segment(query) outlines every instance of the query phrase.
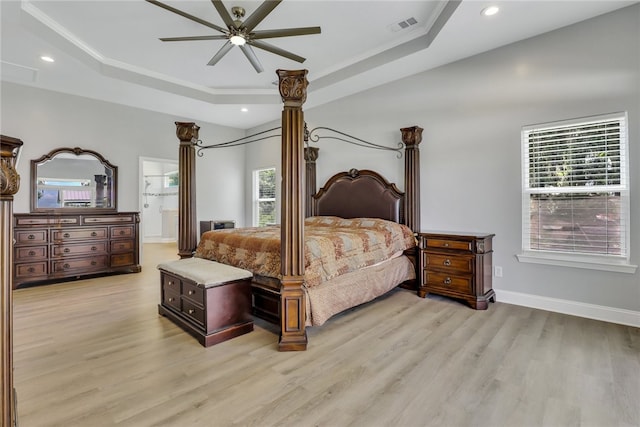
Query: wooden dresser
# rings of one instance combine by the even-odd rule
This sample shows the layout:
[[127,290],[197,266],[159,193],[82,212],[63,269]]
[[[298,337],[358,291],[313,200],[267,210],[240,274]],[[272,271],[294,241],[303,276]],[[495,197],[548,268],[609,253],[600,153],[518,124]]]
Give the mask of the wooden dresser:
[[139,255],[139,212],[120,212],[118,213],[62,214],[45,214],[41,213],[21,214],[14,214],[14,264],[13,285],[14,289],[23,285],[48,282],[61,279],[78,278],[89,275],[140,272]]
[[481,234],[418,232],[420,253],[419,259],[420,283],[418,292],[421,297],[425,297],[429,292],[464,300],[474,309],[487,309],[489,301],[495,302],[495,294],[492,288],[492,240],[495,234]]

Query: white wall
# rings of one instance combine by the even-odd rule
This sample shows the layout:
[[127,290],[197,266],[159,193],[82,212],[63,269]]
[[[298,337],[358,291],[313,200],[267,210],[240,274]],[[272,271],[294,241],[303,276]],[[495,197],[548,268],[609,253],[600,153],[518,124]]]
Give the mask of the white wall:
[[[627,110],[630,124],[631,240],[632,264],[640,265],[640,71],[640,4],[578,24],[526,40],[361,93],[305,112],[309,126],[329,126],[377,143],[391,145],[401,140],[399,128],[416,125],[424,128],[421,150],[421,222],[424,229],[495,233],[493,265],[502,265],[504,276],[493,281],[499,297],[516,300],[515,296],[526,296],[530,302],[560,303],[565,308],[578,307],[576,313],[589,309],[624,317],[635,316],[635,323],[640,325],[640,272],[629,274],[519,263],[514,256],[521,251],[521,188],[520,129],[525,125]],[[403,189],[403,159],[398,160],[390,153],[373,152],[344,144],[319,142],[320,154],[317,164],[319,186],[334,173],[354,167],[376,169]],[[247,166],[265,160],[267,154],[280,167],[278,141],[248,156]],[[311,81],[307,98],[313,97]]]
[[[63,94],[10,83],[1,82],[1,113],[0,130],[2,134],[19,138],[24,142],[18,167],[21,178],[21,189],[15,197],[14,212],[29,212],[30,176],[30,161],[58,147],[78,147],[97,151],[118,168],[118,211],[139,211],[140,184],[139,157],[149,157],[178,160],[179,141],[176,136],[175,121],[190,121],[189,118],[176,117],[76,96]],[[244,185],[244,148],[233,148],[217,156],[209,149],[203,157],[197,157],[197,219],[215,219],[220,217],[239,220],[244,217],[244,202],[242,190]],[[215,138],[220,142],[243,136],[245,131],[206,123],[197,123],[200,127],[200,137],[206,144]]]

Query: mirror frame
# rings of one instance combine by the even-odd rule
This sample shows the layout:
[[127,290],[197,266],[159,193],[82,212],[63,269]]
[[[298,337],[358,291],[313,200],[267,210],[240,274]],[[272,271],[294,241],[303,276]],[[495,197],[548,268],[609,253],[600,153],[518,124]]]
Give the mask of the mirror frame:
[[[61,148],[55,149],[39,158],[31,161],[31,212],[36,213],[104,213],[117,212],[117,166],[113,165],[100,154],[92,150],[82,149],[78,147],[70,148]],[[102,165],[106,169],[110,169],[112,173],[112,182],[110,198],[112,202],[110,207],[71,207],[49,208],[38,207],[38,199],[37,195],[38,191],[38,178],[37,174],[39,165],[51,160],[61,153],[75,154],[76,156],[85,155],[89,155],[95,157]]]

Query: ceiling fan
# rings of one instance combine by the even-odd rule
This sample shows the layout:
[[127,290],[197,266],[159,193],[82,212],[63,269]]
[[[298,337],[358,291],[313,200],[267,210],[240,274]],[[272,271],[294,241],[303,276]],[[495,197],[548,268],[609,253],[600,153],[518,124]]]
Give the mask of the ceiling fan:
[[235,20],[228,12],[221,0],[211,0],[227,28],[222,27],[155,0],[145,0],[148,2],[222,33],[218,35],[159,38],[163,42],[180,41],[213,40],[228,40],[206,65],[214,65],[235,46],[239,46],[242,51],[257,72],[262,72],[263,68],[251,46],[270,52],[301,63],[307,59],[262,41],[262,39],[317,34],[321,32],[321,27],[308,27],[253,31],[254,29],[283,0],[266,0],[250,15],[243,21],[245,10],[241,7],[231,7]]

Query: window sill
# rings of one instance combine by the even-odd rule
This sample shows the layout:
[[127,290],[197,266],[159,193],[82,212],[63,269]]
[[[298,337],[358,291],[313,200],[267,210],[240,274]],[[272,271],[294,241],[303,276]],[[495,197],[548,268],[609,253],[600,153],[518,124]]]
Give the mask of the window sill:
[[603,257],[584,255],[581,256],[575,255],[558,254],[545,252],[546,253],[524,253],[515,255],[519,262],[540,264],[596,270],[633,274],[636,272],[638,266],[630,264],[625,260],[604,259]]

